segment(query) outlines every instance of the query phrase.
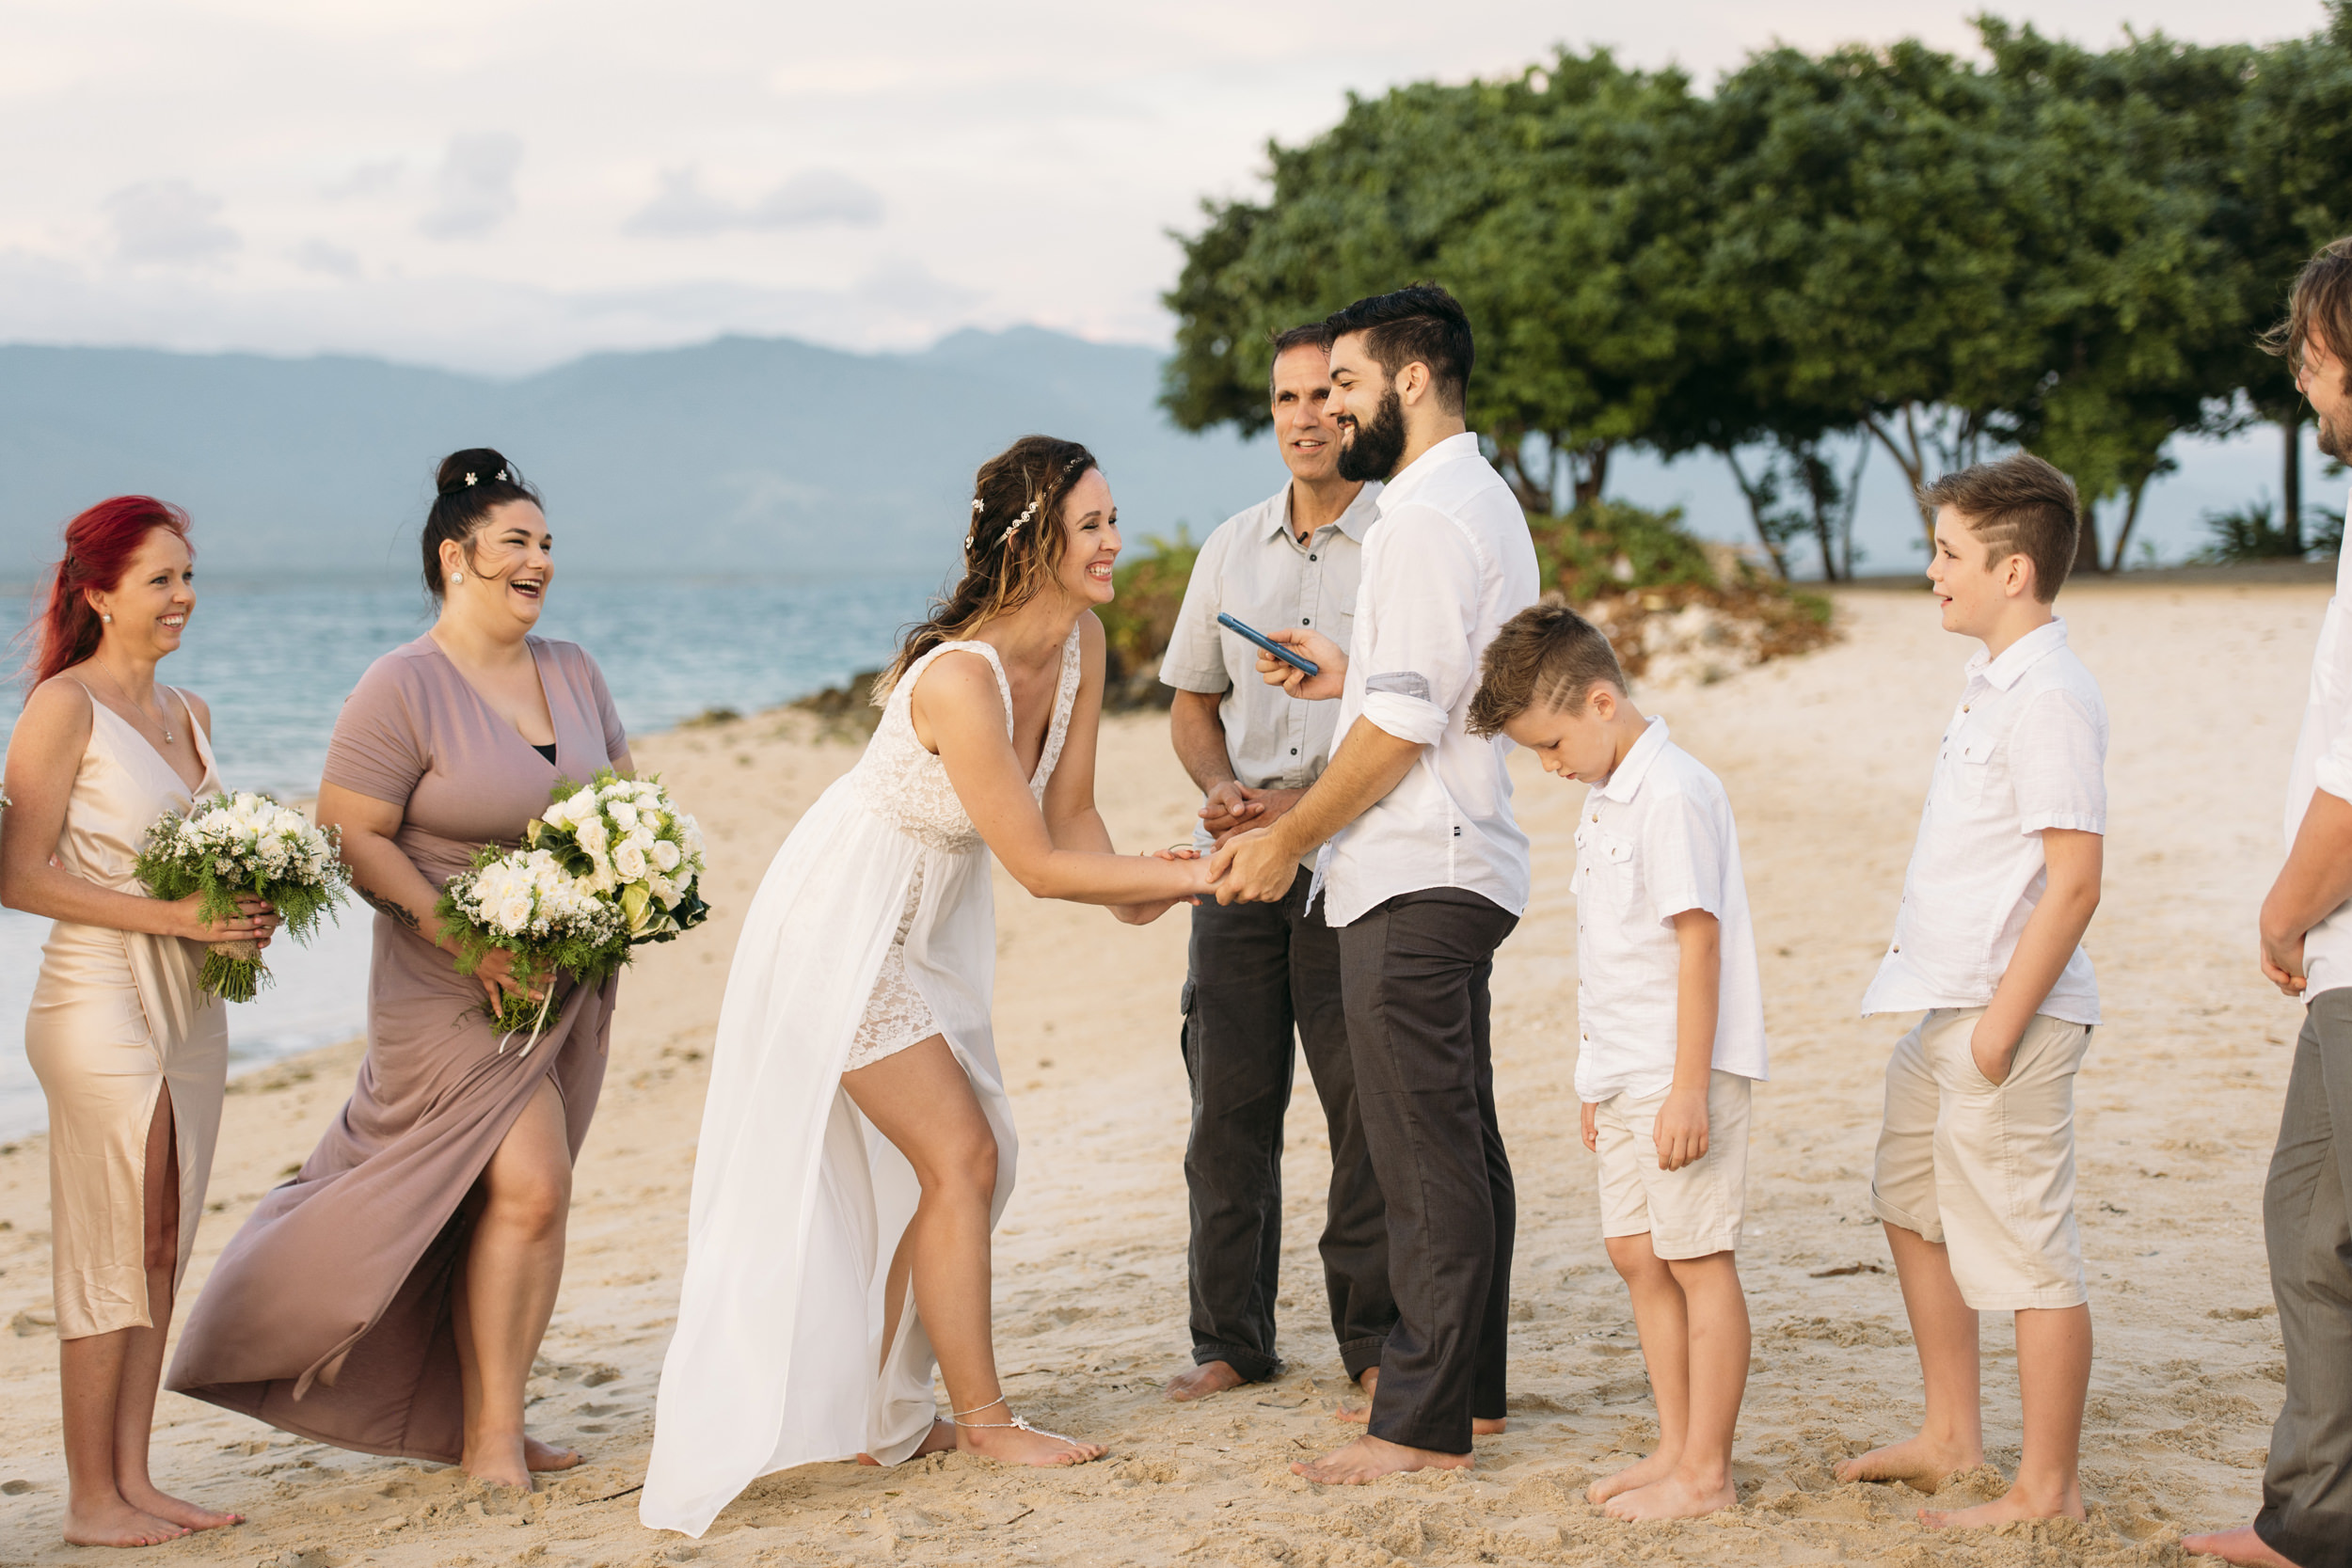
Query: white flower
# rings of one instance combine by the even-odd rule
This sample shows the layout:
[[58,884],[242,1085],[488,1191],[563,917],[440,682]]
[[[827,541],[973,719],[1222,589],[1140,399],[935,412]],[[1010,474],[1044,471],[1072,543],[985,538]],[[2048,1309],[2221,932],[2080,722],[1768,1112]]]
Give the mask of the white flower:
[[615,827],[625,833],[632,832],[639,826],[638,811],[634,804],[626,800],[613,800],[607,803],[606,813]]
[[682,857],[678,845],[665,838],[655,843],[648,853],[654,866],[665,874],[676,868]]
[[644,879],[648,868],[644,849],[632,839],[620,845],[613,852],[612,863],[614,870],[622,879],[632,882]]

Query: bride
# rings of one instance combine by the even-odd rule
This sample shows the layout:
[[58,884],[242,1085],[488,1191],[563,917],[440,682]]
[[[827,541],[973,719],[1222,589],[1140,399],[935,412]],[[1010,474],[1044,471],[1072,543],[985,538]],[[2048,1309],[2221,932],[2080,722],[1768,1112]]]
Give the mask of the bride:
[[[961,583],[909,637],[883,680],[884,714],[863,759],[815,803],[778,852],[747,914],[723,1005],[693,1181],[682,1298],[659,1391],[654,1449],[640,1510],[644,1524],[697,1535],[756,1476],[805,1463],[863,1457],[887,1464],[950,1447],[1009,1463],[1057,1465],[1098,1458],[1103,1449],[1032,1428],[1005,1403],[992,1352],[990,1233],[1013,1187],[1015,1137],[990,1028],[995,932],[987,850],[1032,895],[1104,905],[1135,925],[1211,890],[1203,861],[1116,855],[1094,802],[1094,754],[1104,673],[1104,637],[1091,608],[1108,602],[1120,541],[1110,489],[1085,447],[1029,436],[979,468]],[[951,1404],[939,1413],[930,1389],[934,1356]]]

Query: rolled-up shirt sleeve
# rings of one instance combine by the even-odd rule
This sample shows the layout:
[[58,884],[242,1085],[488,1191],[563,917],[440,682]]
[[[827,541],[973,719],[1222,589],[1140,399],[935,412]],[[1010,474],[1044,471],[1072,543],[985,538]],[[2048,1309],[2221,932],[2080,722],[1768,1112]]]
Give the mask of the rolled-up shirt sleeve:
[[1472,542],[1458,525],[1439,512],[1406,506],[1382,517],[1379,549],[1368,553],[1363,594],[1381,606],[1373,637],[1350,650],[1350,661],[1361,666],[1364,676],[1363,718],[1397,738],[1418,745],[1435,745],[1447,731],[1454,708],[1477,673],[1472,652],[1483,577]]
[[2008,742],[2021,833],[2037,833],[2051,829],[2105,834],[2106,811],[2104,766],[2106,744],[2102,727],[2087,706],[2068,691],[2053,689],[2034,695],[2020,714]]
[[2316,789],[2344,800],[2352,801],[2352,723],[2345,723],[2337,732],[2330,745],[2315,758],[2313,783]]
[[1205,694],[1223,693],[1232,685],[1220,638],[1225,634],[1215,619],[1222,608],[1219,587],[1224,560],[1229,550],[1233,531],[1230,523],[1212,533],[1198,553],[1159,672],[1159,681],[1176,689]]

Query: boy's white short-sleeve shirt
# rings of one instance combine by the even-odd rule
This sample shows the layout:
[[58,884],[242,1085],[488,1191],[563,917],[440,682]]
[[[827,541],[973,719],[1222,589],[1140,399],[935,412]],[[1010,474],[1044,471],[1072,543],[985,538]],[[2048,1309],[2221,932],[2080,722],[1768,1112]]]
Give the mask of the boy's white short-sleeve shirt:
[[[1888,950],[1863,1001],[1864,1014],[1987,1006],[2048,882],[2042,832],[2054,828],[2104,834],[2107,824],[2104,765],[2108,739],[2108,721],[2096,680],[2068,646],[2064,621],[2055,618],[1991,658],[1981,648],[1966,666],[1964,689],[1942,741]],[[2088,1027],[2101,1021],[2091,960],[2079,945],[2038,1012]]]
[[1713,773],[1671,740],[1666,723],[1652,716],[1645,732],[1607,781],[1589,789],[1575,833],[1577,850],[1579,1054],[1575,1085],[1581,1101],[1603,1101],[1621,1094],[1650,1095],[1672,1086],[1675,1072],[1680,947],[1673,923],[1676,914],[1701,909],[1719,920],[1721,973],[1712,1069],[1755,1080],[1767,1078],[1767,1046],[1758,967],[1735,824],[1724,790]]

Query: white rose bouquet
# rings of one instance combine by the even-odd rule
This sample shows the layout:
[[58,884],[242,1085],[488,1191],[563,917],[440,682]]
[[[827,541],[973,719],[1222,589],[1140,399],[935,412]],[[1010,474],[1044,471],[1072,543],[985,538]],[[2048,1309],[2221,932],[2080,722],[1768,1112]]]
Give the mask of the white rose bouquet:
[[[316,827],[300,812],[259,792],[223,793],[192,804],[185,815],[167,813],[151,828],[135,863],[135,875],[152,895],[168,901],[201,895],[200,913],[208,922],[235,916],[239,895],[260,897],[275,908],[288,935],[305,942],[342,897],[350,877],[340,859],[337,832]],[[205,991],[233,1002],[250,1002],[269,977],[255,942],[240,942],[211,944],[199,978]]]
[[625,779],[602,768],[586,786],[560,781],[548,810],[526,829],[525,845],[548,852],[620,909],[630,944],[669,941],[707,920],[709,911],[698,890],[705,868],[704,841],[694,818],[680,812],[658,779]]
[[550,983],[558,973],[569,973],[584,984],[597,984],[626,963],[628,934],[618,907],[547,850],[528,847],[508,852],[485,846],[468,869],[447,881],[437,908],[443,935],[458,944],[457,971],[470,976],[492,950],[503,948],[516,955],[512,974],[526,989],[546,986],[541,1002],[509,992],[488,1009],[500,1028],[511,1034],[529,1027],[535,1034],[554,998]]

